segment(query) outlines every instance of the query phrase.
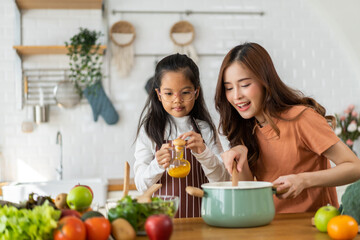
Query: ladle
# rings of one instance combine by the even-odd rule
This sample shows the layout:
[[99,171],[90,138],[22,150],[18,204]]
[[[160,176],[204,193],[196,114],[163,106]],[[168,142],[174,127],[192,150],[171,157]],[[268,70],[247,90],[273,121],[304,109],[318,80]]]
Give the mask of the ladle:
[[151,201],[152,194],[162,187],[162,184],[155,184],[153,185],[144,192],[141,196],[137,197],[137,202],[140,203],[150,203]]

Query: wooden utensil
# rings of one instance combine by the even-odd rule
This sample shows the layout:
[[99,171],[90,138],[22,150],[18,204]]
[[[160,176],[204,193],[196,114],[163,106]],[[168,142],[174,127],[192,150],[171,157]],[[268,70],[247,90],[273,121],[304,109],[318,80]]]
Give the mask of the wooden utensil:
[[162,184],[155,184],[153,185],[142,194],[141,196],[137,197],[137,202],[140,203],[150,203],[151,201],[152,194],[162,187]]
[[32,119],[31,121],[28,115],[28,108],[27,104],[28,94],[28,77],[26,76],[25,75],[23,80],[24,82],[24,99],[25,97],[24,103],[26,118],[27,119],[22,122],[22,126],[21,127],[23,132],[28,133],[32,132],[34,129],[34,125]]
[[237,162],[235,161],[233,162],[232,171],[232,186],[238,186],[238,182],[240,177],[239,178],[239,174],[237,170]]
[[203,197],[204,195],[204,191],[198,188],[190,186],[187,186],[186,189],[185,189],[187,193],[193,196],[198,197]]
[[124,182],[123,193],[123,197],[126,197],[128,194],[129,189],[130,173],[130,166],[128,162],[126,161],[125,160],[124,177]]

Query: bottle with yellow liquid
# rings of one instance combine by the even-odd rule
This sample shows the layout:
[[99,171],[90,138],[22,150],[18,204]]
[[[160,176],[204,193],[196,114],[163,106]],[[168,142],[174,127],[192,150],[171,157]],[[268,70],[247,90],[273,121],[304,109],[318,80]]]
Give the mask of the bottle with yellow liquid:
[[176,139],[173,141],[174,149],[173,159],[172,161],[167,169],[168,174],[172,177],[177,178],[182,178],[186,177],[189,173],[191,168],[190,162],[188,160],[184,159],[184,155],[185,145],[186,144],[185,140],[181,139]]

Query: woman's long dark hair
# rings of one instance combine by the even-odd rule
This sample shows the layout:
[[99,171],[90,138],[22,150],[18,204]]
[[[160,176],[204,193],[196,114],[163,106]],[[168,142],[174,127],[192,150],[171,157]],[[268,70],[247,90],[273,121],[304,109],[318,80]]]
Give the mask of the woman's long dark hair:
[[198,67],[190,58],[185,55],[177,54],[173,54],[162,59],[156,66],[154,79],[152,83],[151,89],[143,110],[140,116],[137,130],[136,139],[139,135],[140,130],[143,125],[149,138],[156,143],[156,145],[160,147],[163,143],[166,123],[171,124],[170,116],[165,110],[159,100],[155,89],[160,88],[163,75],[168,72],[182,72],[186,78],[190,80],[196,89],[200,89],[193,108],[189,113],[192,125],[195,131],[201,134],[200,130],[197,126],[195,119],[203,120],[208,123],[213,133],[213,140],[217,142],[216,135],[216,129],[205,103],[201,86]]
[[[260,82],[264,90],[264,96],[262,104],[263,108],[263,114],[266,120],[280,137],[280,131],[271,118],[271,117],[286,120],[294,120],[292,119],[282,119],[281,113],[296,105],[303,105],[312,108],[329,121],[335,126],[335,118],[332,116],[325,116],[326,112],[325,108],[318,103],[312,98],[304,96],[302,92],[293,89],[285,85],[281,80],[276,71],[270,56],[263,47],[256,43],[246,43],[235,47],[224,57],[219,73],[215,97],[216,108],[220,115],[219,131],[226,136],[230,143],[230,148],[243,143],[248,149],[248,159],[250,168],[253,170],[256,162],[259,156],[259,147],[254,130],[256,123],[254,118],[248,119],[242,118],[235,108],[229,103],[225,95],[224,78],[224,72],[229,66],[236,62],[241,64],[250,70]],[[299,117],[300,113],[295,119]]]

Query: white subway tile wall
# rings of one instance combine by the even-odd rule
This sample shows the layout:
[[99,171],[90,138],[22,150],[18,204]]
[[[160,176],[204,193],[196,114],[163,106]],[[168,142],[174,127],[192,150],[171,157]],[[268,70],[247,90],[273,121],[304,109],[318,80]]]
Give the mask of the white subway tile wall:
[[[319,17],[309,1],[270,0],[225,0],[221,1],[165,0],[150,1],[142,0],[109,0],[108,28],[118,20],[127,20],[135,26],[137,34],[134,47],[136,53],[153,53],[161,56],[172,53],[173,45],[169,37],[169,30],[174,23],[182,19],[190,21],[194,25],[196,33],[194,45],[198,53],[225,53],[236,45],[245,41],[253,41],[262,44],[270,53],[281,78],[288,84],[315,98],[326,107],[329,113],[339,113],[351,103],[359,104],[360,81],[348,52],[332,28]],[[60,158],[60,147],[56,143],[56,132],[61,131],[63,138],[64,179],[93,177],[116,178],[123,176],[124,161],[128,161],[133,166],[134,141],[138,120],[147,96],[144,87],[147,80],[154,74],[154,63],[162,58],[158,56],[150,57],[136,56],[134,66],[128,77],[120,77],[115,66],[110,61],[110,71],[105,71],[104,88],[120,116],[119,122],[112,126],[107,125],[102,118],[94,122],[90,105],[83,103],[72,109],[61,109],[56,106],[50,107],[50,121],[36,126],[32,133],[22,133],[21,124],[26,118],[26,109],[19,109],[21,83],[16,82],[16,76],[20,74],[15,66],[19,60],[12,46],[18,44],[19,31],[16,20],[17,10],[14,0],[1,0],[0,6],[0,150],[3,154],[2,167],[6,168],[5,180],[14,181],[56,180],[56,169]],[[62,45],[82,27],[104,32],[101,10],[23,10],[23,45]],[[199,66],[207,104],[215,121],[219,120],[213,101],[218,72],[223,56],[200,57]],[[264,16],[250,15],[220,15],[150,14],[111,14],[112,9],[123,10],[149,10],[162,11],[171,10],[232,11],[264,11]],[[68,68],[68,57],[59,55],[40,55],[22,57],[24,69],[41,68]],[[360,150],[358,142],[354,150]],[[105,43],[105,36],[101,40]]]

